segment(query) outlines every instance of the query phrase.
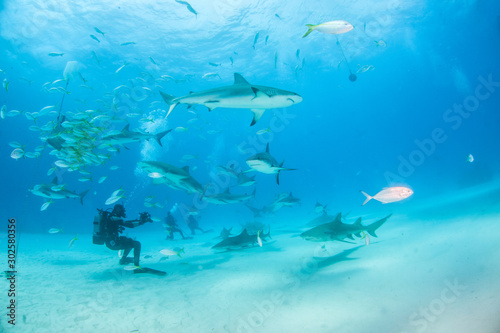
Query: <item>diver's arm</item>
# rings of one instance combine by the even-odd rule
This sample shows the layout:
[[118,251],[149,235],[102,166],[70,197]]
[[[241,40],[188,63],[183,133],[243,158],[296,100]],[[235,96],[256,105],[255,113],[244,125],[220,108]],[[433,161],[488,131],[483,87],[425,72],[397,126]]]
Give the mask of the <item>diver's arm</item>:
[[129,221],[124,221],[122,225],[129,228],[134,228],[143,224],[140,220],[131,220]]

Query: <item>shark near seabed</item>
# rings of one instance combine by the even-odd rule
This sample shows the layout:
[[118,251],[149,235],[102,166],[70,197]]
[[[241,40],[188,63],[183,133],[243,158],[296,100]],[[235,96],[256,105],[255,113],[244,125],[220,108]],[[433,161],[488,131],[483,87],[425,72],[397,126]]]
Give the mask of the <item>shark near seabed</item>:
[[250,235],[245,228],[239,235],[231,237],[227,237],[217,244],[211,248],[218,249],[230,249],[248,247],[257,244],[261,246],[262,242],[266,240],[266,238],[271,238],[270,231],[265,235],[262,230],[255,234]]
[[161,139],[167,134],[171,131],[171,129],[166,131],[161,132],[156,134],[144,133],[134,131],[130,131],[128,123],[120,133],[112,134],[105,135],[101,137],[100,142],[100,148],[101,148],[107,145],[123,145],[127,143],[135,142],[139,142],[144,140],[148,140],[154,138],[159,145],[162,146]]
[[210,111],[218,107],[227,108],[248,108],[255,114],[250,126],[253,126],[261,117],[266,109],[287,107],[301,102],[303,97],[293,92],[287,91],[276,88],[250,84],[239,73],[234,73],[234,84],[230,86],[225,86],[202,91],[200,92],[194,92],[188,95],[180,97],[175,97],[160,91],[161,96],[169,106],[167,117],[178,104],[186,104],[190,107],[197,104],[206,106]]
[[361,218],[359,218],[352,224],[345,224],[341,222],[342,218],[342,214],[338,213],[334,221],[317,226],[299,235],[306,240],[315,242],[336,241],[351,243],[353,243],[345,240],[346,238],[354,240],[353,236],[360,237],[363,232],[365,231],[373,237],[377,237],[375,231],[387,221],[392,215],[391,214],[380,220],[364,227],[361,223]]

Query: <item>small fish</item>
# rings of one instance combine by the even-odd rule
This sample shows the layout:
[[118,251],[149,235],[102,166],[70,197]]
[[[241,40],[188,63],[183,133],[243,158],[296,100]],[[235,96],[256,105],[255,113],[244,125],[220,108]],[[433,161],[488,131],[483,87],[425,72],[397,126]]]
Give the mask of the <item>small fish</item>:
[[72,239],[70,241],[68,245],[68,249],[70,249],[73,245],[76,240],[78,240],[78,238],[76,234],[75,237]]
[[386,42],[382,40],[378,40],[380,41],[373,41],[375,42],[377,47],[379,46],[384,47],[386,47]]
[[95,27],[94,26],[94,30],[98,33],[104,36],[106,34],[99,29],[100,28]]
[[157,64],[154,59],[150,56],[149,55],[149,59],[153,64],[157,65]]
[[160,253],[166,256],[172,256],[176,255],[180,257],[181,257],[180,253],[184,253],[184,249],[183,248],[177,251],[172,250],[168,249],[164,249],[160,251]]
[[149,202],[155,197],[152,195],[147,197],[143,200],[146,202]]
[[121,258],[123,254],[124,250],[120,249],[118,252],[118,256]]
[[65,184],[61,184],[59,185],[55,185],[51,187],[51,190],[57,192],[62,190],[65,186]]
[[274,60],[274,68],[276,69],[277,67],[278,55],[277,51],[275,51]]
[[90,37],[99,43],[100,43],[100,41],[95,35],[91,34]]
[[8,112],[7,115],[8,117],[12,117],[17,116],[21,114],[21,112],[17,110],[12,110]]
[[319,32],[330,34],[342,34],[347,32],[353,29],[353,25],[348,22],[343,20],[336,20],[334,21],[326,22],[318,25],[306,24],[308,31],[301,37],[303,38],[307,36],[315,30]]
[[217,78],[221,79],[220,75],[217,73],[207,73],[203,75],[202,78],[202,79],[206,79],[208,78],[219,77]]
[[10,83],[10,82],[7,81],[7,79],[4,79],[3,82],[3,87],[8,93],[8,87]]
[[92,181],[92,177],[81,177],[83,178],[79,178],[78,181],[83,182]]
[[52,52],[48,54],[48,55],[52,57],[63,56],[64,54],[65,53],[61,53]]
[[209,62],[209,66],[210,65],[214,67],[218,67],[222,65],[221,64],[213,63],[214,62]]
[[231,65],[232,67],[234,62],[232,57],[229,57],[229,58],[231,62]]
[[24,151],[24,150],[20,148],[17,148],[12,151],[10,157],[16,160],[17,160],[22,157],[24,157],[25,152]]
[[176,127],[175,130],[177,132],[187,132],[188,130],[187,128],[183,127]]
[[137,44],[134,42],[125,42],[119,45],[121,45],[122,46],[133,45]]
[[1,119],[5,119],[5,118],[7,114],[7,110],[6,105],[3,105],[0,111],[0,117]]
[[100,60],[97,55],[94,51],[91,51],[92,57],[94,58],[98,65],[100,64]]
[[281,20],[281,17],[277,14],[275,14],[276,17]]
[[119,166],[118,166],[114,165],[116,166],[112,166],[108,169],[112,170],[116,170],[119,169]]
[[124,196],[118,195],[116,196],[112,196],[106,200],[105,205],[111,205],[115,203],[125,197],[122,197]]
[[265,45],[267,46],[268,41],[269,37],[269,35],[267,35],[265,39]]
[[372,70],[373,70],[376,68],[372,65],[365,65],[361,67],[357,70],[356,74],[357,73],[362,73]]
[[61,160],[57,160],[54,164],[59,167],[62,168],[68,168],[69,166],[65,161]]
[[121,188],[119,189],[114,191],[111,196],[117,196],[122,192],[126,192]]
[[125,64],[123,65],[116,70],[115,73],[116,74],[117,74],[128,64]]
[[14,141],[12,142],[10,142],[9,145],[14,148],[19,148],[23,149],[21,148],[25,147],[18,142]]
[[254,41],[252,47],[255,51],[255,46],[258,40],[259,36],[259,32],[258,31],[254,38]]
[[175,0],[176,2],[181,4],[186,5],[187,9],[191,12],[196,15],[197,18],[197,13],[194,9],[188,2],[180,0]]
[[48,233],[53,234],[62,233],[63,229],[61,228],[52,228],[48,230]]
[[372,199],[382,202],[383,204],[395,202],[403,200],[409,197],[413,194],[413,191],[409,188],[401,186],[396,187],[391,187],[385,188],[381,191],[375,195],[373,197],[362,191],[360,192],[367,197],[362,206]]
[[199,157],[196,155],[185,154],[187,155],[183,155],[182,159],[187,160],[193,159],[197,159]]
[[107,176],[103,176],[99,178],[98,183],[100,184],[104,182],[107,178]]
[[296,54],[296,59],[299,60],[300,58],[300,49],[297,49]]
[[472,154],[469,154],[467,157],[467,161],[471,163],[474,162],[474,158]]
[[261,247],[263,246],[262,241],[260,237],[260,231],[258,231],[257,238],[258,245]]
[[47,173],[48,177],[49,176],[55,171],[56,171],[57,168],[55,167],[51,168],[50,168]]
[[262,129],[256,132],[258,133],[255,134],[260,135],[261,135],[268,132],[271,133],[271,130],[269,126],[267,129]]
[[49,206],[52,202],[53,201],[50,201],[46,202],[41,206],[40,211],[45,211]]

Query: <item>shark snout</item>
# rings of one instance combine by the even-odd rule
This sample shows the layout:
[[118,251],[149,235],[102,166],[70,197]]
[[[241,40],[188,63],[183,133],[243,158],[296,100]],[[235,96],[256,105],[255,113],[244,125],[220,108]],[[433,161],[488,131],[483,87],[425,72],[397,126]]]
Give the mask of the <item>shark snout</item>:
[[291,96],[286,99],[290,101],[294,104],[302,102],[303,98],[299,95],[297,94],[295,94]]

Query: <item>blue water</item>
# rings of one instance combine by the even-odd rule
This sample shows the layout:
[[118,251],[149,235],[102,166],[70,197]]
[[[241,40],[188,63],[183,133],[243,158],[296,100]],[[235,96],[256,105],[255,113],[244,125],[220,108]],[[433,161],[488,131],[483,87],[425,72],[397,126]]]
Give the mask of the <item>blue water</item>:
[[[2,218],[17,217],[20,232],[46,234],[49,228],[61,228],[69,234],[91,234],[96,208],[110,208],[104,204],[113,191],[123,187],[128,218],[146,210],[161,221],[174,204],[200,207],[200,226],[211,229],[254,221],[253,214],[242,204],[213,206],[196,200],[196,196],[161,185],[153,185],[151,179],[136,166],[139,160],[157,160],[179,166],[189,165],[192,175],[204,186],[212,182],[218,191],[225,191],[224,179],[216,177],[216,166],[232,163],[247,171],[246,158],[263,150],[269,141],[272,156],[294,171],[282,171],[279,186],[272,175],[256,174],[256,200],[249,203],[258,207],[269,205],[277,193],[288,192],[301,199],[301,204],[261,219],[262,223],[300,229],[313,217],[314,203],[328,204],[328,213],[351,212],[352,216],[382,217],[390,213],[422,219],[498,213],[498,193],[500,125],[500,4],[493,1],[290,1],[286,3],[275,1],[189,1],[197,16],[175,1],[116,2],[110,1],[75,2],[7,1],[0,2],[0,81],[9,81],[8,90],[0,87],[0,103],[7,111],[36,112],[49,105],[61,106],[62,92],[48,93],[43,85],[62,78],[67,61],[78,61],[81,76],[70,80],[61,110],[70,120],[73,113],[92,110],[117,117],[103,132],[122,129],[126,125],[152,133],[176,128],[162,140],[163,148],[153,141],[127,144],[102,165],[89,166],[93,181],[80,182],[81,173],[61,168],[47,177],[56,160],[47,146],[39,158],[12,159],[10,142],[18,141],[28,153],[43,144],[38,132],[29,130],[32,125],[40,126],[57,118],[55,112],[41,117],[35,123],[23,114],[0,120],[2,199],[0,203]],[[269,109],[254,127],[249,126],[253,114],[247,109],[216,109],[210,112],[201,105],[189,110],[180,104],[165,120],[167,107],[158,90],[176,96],[232,84],[235,71],[254,84],[275,87],[300,94],[304,101],[285,109]],[[47,200],[27,191],[38,184],[49,184],[56,175],[67,188],[78,193],[90,189],[82,204],[76,199],[55,200],[44,212],[39,209]],[[407,185],[415,194],[406,201],[384,205],[374,201],[361,208],[364,198],[360,189],[373,195],[386,186]],[[348,20],[355,29],[337,37],[317,31],[302,39],[307,23],[317,24],[336,19]],[[459,116],[448,111],[456,104],[474,103],[472,112]],[[164,232],[160,221],[141,227],[145,232]],[[163,208],[144,207],[144,199],[152,195]],[[251,193],[255,186],[230,189],[235,193]],[[124,109],[112,110],[113,98],[119,98]],[[129,98],[112,90],[125,84]],[[139,113],[155,122],[143,122],[129,113]],[[176,215],[181,227],[188,232],[180,214]],[[287,114],[287,121],[275,120],[278,114]],[[468,191],[482,194],[467,200]],[[354,83],[349,80],[350,71],[358,76]],[[65,81],[47,87],[64,87]],[[48,56],[50,52],[65,53],[61,56]],[[457,193],[462,194],[455,205],[453,199]],[[103,183],[96,182],[101,176],[108,176]],[[484,81],[492,81],[494,85],[485,87]],[[478,100],[478,88],[485,97]],[[272,132],[256,133],[269,127]],[[243,152],[238,146],[254,149]],[[206,73],[218,74],[204,79]],[[197,156],[186,160],[183,155]],[[470,153],[475,161],[467,161]]]

